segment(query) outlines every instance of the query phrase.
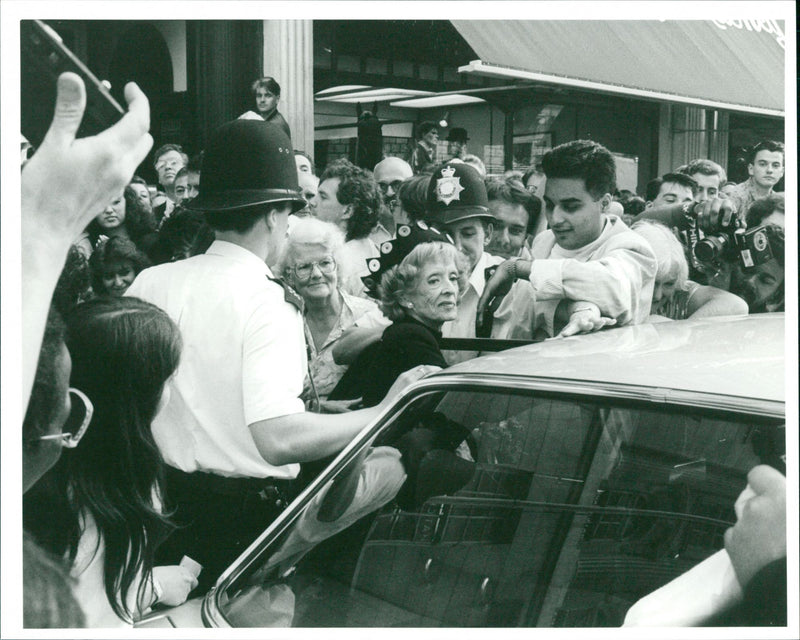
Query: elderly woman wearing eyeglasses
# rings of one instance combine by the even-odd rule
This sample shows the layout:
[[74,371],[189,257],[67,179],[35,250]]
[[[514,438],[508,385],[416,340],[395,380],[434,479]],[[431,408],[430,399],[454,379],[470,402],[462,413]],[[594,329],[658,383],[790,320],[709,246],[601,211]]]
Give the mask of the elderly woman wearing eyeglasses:
[[377,314],[377,305],[373,301],[347,294],[342,287],[348,275],[343,268],[346,263],[342,258],[344,247],[344,235],[335,225],[313,218],[302,218],[292,226],[279,263],[279,270],[290,285],[304,300],[304,314],[306,337],[309,353],[309,376],[306,381],[303,398],[312,410],[318,407],[324,411],[339,411],[344,405],[326,402],[328,394],[336,385],[347,368],[333,362],[332,348],[344,331],[367,313]]
[[450,237],[418,221],[414,224],[398,226],[396,238],[381,245],[381,256],[368,261],[370,275],[362,279],[371,295],[380,297],[382,311],[392,321],[384,331],[379,342],[373,343],[360,354],[331,394],[332,399],[361,398],[365,407],[375,406],[401,373],[408,368],[421,365],[446,366],[439,344],[443,324],[456,318],[459,301],[467,284],[468,265],[465,257],[454,246]]

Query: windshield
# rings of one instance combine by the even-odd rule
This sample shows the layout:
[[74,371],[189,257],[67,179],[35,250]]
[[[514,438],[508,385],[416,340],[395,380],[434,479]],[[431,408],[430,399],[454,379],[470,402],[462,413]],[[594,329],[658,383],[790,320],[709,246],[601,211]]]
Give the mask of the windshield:
[[312,498],[285,533],[262,549],[260,556],[217,595],[220,612],[232,626],[360,627],[503,626],[619,626],[632,603],[722,548],[724,531],[735,521],[733,504],[746,482],[746,471],[762,462],[781,466],[784,446],[782,421],[659,404],[631,403],[487,388],[426,392],[397,413],[339,474]]

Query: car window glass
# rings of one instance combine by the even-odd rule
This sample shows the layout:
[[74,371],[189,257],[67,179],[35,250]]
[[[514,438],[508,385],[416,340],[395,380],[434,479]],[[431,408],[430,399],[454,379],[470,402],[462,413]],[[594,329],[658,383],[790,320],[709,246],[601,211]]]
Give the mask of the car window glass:
[[217,598],[221,612],[232,626],[619,626],[632,603],[722,548],[724,530],[735,521],[733,503],[745,485],[747,470],[762,462],[780,464],[784,449],[782,423],[775,420],[658,404],[627,403],[495,389],[431,392],[404,408],[304,508],[289,527]]

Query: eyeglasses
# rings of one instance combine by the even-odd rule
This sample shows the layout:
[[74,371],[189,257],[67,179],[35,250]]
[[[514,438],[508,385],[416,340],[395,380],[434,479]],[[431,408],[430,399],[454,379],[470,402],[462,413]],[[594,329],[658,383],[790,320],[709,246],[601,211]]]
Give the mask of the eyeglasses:
[[160,160],[155,166],[156,170],[159,171],[168,167],[173,167],[171,168],[180,167],[184,165],[182,159],[171,159],[169,160]]
[[311,277],[314,267],[317,266],[322,274],[330,274],[334,272],[336,268],[336,261],[331,257],[326,257],[320,261],[297,265],[296,264],[293,268],[294,273],[298,280],[306,280]]
[[388,193],[389,188],[391,188],[396,195],[403,181],[401,180],[396,180],[389,183],[378,182],[378,185],[384,195]]
[[[64,426],[66,430],[59,434],[53,434],[39,437],[39,440],[61,440],[61,447],[70,448],[75,448],[83,437],[90,424],[92,417],[94,408],[92,403],[84,393],[77,389],[69,387],[68,391],[71,401],[71,409],[70,414]],[[80,403],[75,401],[80,399]]]

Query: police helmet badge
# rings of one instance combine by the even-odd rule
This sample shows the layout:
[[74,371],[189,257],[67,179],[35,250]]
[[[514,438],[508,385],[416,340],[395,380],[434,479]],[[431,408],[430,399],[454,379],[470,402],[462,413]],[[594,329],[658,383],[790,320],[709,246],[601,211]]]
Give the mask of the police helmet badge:
[[464,189],[460,181],[460,177],[454,177],[455,169],[451,166],[446,166],[441,169],[442,178],[438,178],[435,191],[437,200],[448,206],[452,201],[460,199],[460,194]]

